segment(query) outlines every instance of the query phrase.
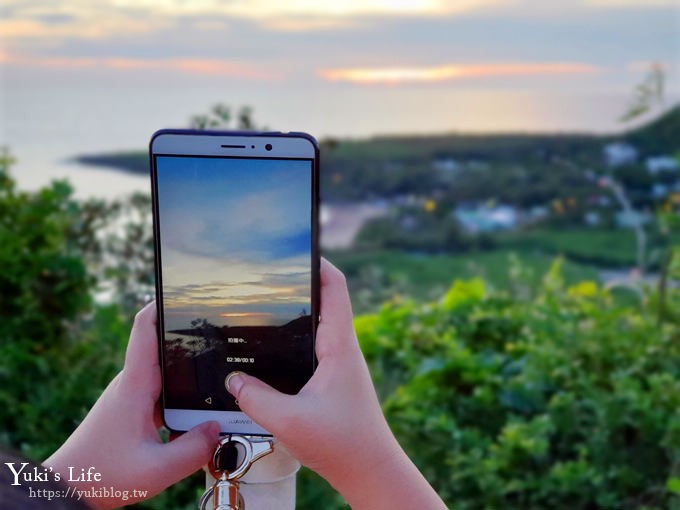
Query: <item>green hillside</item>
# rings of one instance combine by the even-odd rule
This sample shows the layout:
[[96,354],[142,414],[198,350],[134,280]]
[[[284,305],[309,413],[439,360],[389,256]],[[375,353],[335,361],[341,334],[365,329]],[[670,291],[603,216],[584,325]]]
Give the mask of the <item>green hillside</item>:
[[675,154],[680,150],[680,105],[674,105],[658,118],[627,134],[625,139],[640,149],[643,153],[652,154],[668,153],[670,151]]
[[[680,150],[680,105],[674,105],[658,118],[638,128],[624,134],[595,135],[584,133],[563,133],[541,134],[517,133],[473,134],[457,133],[422,135],[379,136],[363,139],[326,139],[321,141],[324,173],[329,173],[342,168],[368,165],[375,166],[397,162],[408,166],[443,158],[455,158],[469,160],[481,159],[492,162],[507,161],[544,160],[551,156],[567,156],[580,163],[601,157],[601,146],[610,141],[623,138],[637,146],[642,152],[650,154]],[[77,161],[86,164],[114,168],[128,172],[145,174],[149,172],[147,151],[131,151],[106,154],[83,155],[76,157]]]

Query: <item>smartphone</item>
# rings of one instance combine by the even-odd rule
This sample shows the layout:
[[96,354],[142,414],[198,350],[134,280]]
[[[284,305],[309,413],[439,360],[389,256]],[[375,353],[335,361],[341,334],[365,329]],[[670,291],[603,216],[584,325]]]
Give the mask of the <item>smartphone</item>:
[[319,150],[314,138],[304,133],[272,133],[160,130],[151,137],[150,148],[159,347],[162,378],[162,414],[165,425],[172,431],[185,431],[207,420],[219,421],[222,432],[269,436],[269,432],[252,421],[225,388],[226,377],[233,371],[241,371],[257,377],[284,393],[296,394],[310,378],[315,368],[314,344],[319,308],[318,190]]

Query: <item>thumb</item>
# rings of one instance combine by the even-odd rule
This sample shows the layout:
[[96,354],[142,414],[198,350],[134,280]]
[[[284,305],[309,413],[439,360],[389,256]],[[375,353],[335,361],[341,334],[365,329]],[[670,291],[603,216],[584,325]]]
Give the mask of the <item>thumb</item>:
[[287,422],[287,418],[294,414],[295,401],[292,396],[280,392],[255,377],[239,372],[231,372],[227,378],[226,385],[228,390],[237,400],[240,408],[244,412],[258,424],[277,436],[276,430]]
[[218,422],[211,421],[200,424],[168,443],[161,445],[162,451],[162,463],[164,467],[160,474],[165,488],[192,474],[208,462],[213,453],[219,439],[220,426]]

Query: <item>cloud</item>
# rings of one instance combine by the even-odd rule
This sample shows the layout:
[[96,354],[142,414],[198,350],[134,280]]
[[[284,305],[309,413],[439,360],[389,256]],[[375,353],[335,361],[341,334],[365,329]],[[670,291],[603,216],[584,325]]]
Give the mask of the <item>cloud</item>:
[[197,318],[205,318],[212,324],[217,326],[272,325],[283,325],[300,316],[303,310],[308,314],[310,309],[309,295],[306,301],[282,303],[260,303],[241,305],[227,305],[223,304],[215,305],[189,305],[170,308],[166,306],[164,309],[165,331],[191,327],[190,321]]
[[220,313],[220,317],[229,318],[269,318],[273,316],[273,314],[268,312],[223,312],[225,313]]
[[182,0],[111,0],[103,4],[109,7],[125,8],[153,12],[158,15],[175,16],[225,15],[254,19],[274,19],[284,17],[313,18],[344,18],[362,16],[408,15],[436,16],[469,11],[491,6],[511,3],[509,0],[346,0],[339,2],[312,0],[288,0],[284,2],[277,0],[234,0],[226,2],[218,0],[193,0],[189,2]]
[[187,158],[163,158],[159,163],[159,170],[163,176],[159,181],[159,193],[161,197],[161,237],[164,250],[169,249],[186,254],[223,260],[227,257],[264,264],[308,253],[311,246],[309,162],[241,161]]
[[143,12],[134,12],[118,9],[113,2],[95,2],[80,0],[61,2],[37,3],[28,1],[6,0],[6,14],[0,22],[0,32],[4,41],[9,41],[26,39],[33,40],[44,40],[52,43],[65,39],[100,39],[119,34],[136,35],[148,33],[168,26],[168,20],[154,15],[153,11]]
[[171,25],[180,18],[209,17],[216,21],[220,19],[239,19],[256,21],[271,30],[292,31],[315,31],[354,26],[352,21],[361,18],[383,18],[387,16],[409,16],[432,17],[463,13],[497,5],[508,5],[513,0],[345,0],[341,2],[310,0],[234,0],[230,1],[212,0],[101,0],[94,2],[90,0],[71,0],[67,2],[40,2],[21,0],[4,0],[4,19],[0,23],[0,32],[6,40],[26,38],[41,38],[53,41],[57,38],[85,39],[110,37],[122,34],[149,34]]
[[309,306],[310,296],[310,282],[309,257],[302,267],[281,266],[277,270],[277,264],[265,266],[247,266],[235,272],[213,273],[210,280],[199,283],[202,277],[196,274],[192,283],[172,284],[167,282],[164,274],[163,296],[165,308],[169,310],[184,309],[200,310],[211,309],[220,313],[250,313],[254,311],[269,312],[276,308],[296,310],[302,306]]
[[[263,273],[260,278],[241,282],[227,279],[228,275],[223,275],[225,282],[213,281],[204,284],[164,285],[163,292],[164,309],[167,317],[172,316],[175,327],[183,326],[181,317],[205,317],[215,324],[223,324],[222,319],[227,319],[230,324],[282,324],[292,319],[303,309],[310,309],[310,273],[294,270],[275,273]],[[253,268],[252,276],[256,276],[257,268]]]
[[640,8],[663,7],[677,7],[678,5],[677,0],[586,0],[585,4],[588,6],[597,7],[627,7]]
[[[678,55],[670,41],[678,39],[673,10],[665,2],[622,0],[557,0],[545,3],[526,0],[404,1],[373,0],[340,2],[252,0],[242,1],[117,0],[53,2],[22,0],[5,0],[0,28],[4,51],[12,57],[14,75],[17,81],[40,78],[61,69],[75,69],[74,81],[90,76],[107,77],[128,74],[166,80],[171,76],[211,84],[214,80],[234,78],[263,82],[268,78],[277,78],[277,85],[314,87],[328,82],[317,78],[319,63],[328,68],[323,71],[376,68],[406,69],[412,76],[395,82],[437,81],[421,69],[444,67],[453,62],[562,62],[583,61],[608,67],[623,67],[628,61],[651,59],[670,61]],[[592,84],[600,86],[600,79],[620,84],[620,76],[605,73],[593,76]],[[458,79],[443,77],[440,83]]]
[[262,292],[263,289],[255,288],[244,289],[251,293],[242,295],[226,296],[202,295],[198,294],[194,295],[183,295],[175,291],[164,291],[164,302],[166,307],[171,308],[185,306],[209,306],[246,305],[272,305],[280,303],[305,303],[309,301],[309,285],[298,287],[283,287],[275,289],[264,289],[265,290],[274,290],[271,292]]
[[581,63],[557,62],[546,62],[542,63],[505,63],[483,64],[457,64],[423,67],[393,67],[324,69],[318,72],[319,76],[328,81],[343,81],[361,84],[389,84],[449,81],[468,78],[510,76],[552,75],[573,74],[586,74],[598,72],[599,68],[592,65]]
[[0,57],[2,63],[33,67],[56,68],[68,69],[77,68],[113,69],[123,71],[131,71],[144,70],[177,72],[193,75],[212,75],[255,80],[269,80],[276,79],[280,77],[253,65],[224,59],[184,58],[161,58],[155,59],[139,58],[56,57],[20,56],[3,53]]
[[284,2],[276,0],[251,0],[247,5],[246,10],[234,9],[233,14],[246,18],[257,20],[269,29],[287,32],[299,32],[348,29],[368,26],[376,21],[383,21],[387,18],[411,17],[431,18],[457,15],[483,9],[492,6],[501,6],[511,4],[513,0],[348,0],[337,2],[310,0],[295,0]]
[[7,65],[13,65],[32,66],[50,68],[62,68],[66,69],[81,68],[91,68],[97,66],[98,60],[90,57],[24,57],[13,55],[6,53],[0,53],[0,63]]
[[310,271],[292,271],[284,270],[278,273],[257,273],[258,267],[252,267],[248,280],[231,279],[232,275],[223,275],[224,280],[199,284],[195,283],[179,285],[164,285],[163,292],[164,299],[173,301],[177,304],[190,302],[237,303],[251,303],[281,301],[297,301],[309,299]]

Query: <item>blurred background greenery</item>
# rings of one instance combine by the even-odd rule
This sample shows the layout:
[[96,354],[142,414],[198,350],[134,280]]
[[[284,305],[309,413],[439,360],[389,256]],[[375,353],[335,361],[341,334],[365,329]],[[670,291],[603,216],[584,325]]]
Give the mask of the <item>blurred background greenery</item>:
[[[141,149],[152,130],[173,124],[198,128],[305,129],[320,136],[322,167],[322,252],[348,275],[358,335],[388,420],[402,445],[450,507],[464,509],[680,509],[680,109],[677,92],[677,3],[672,0],[411,2],[347,1],[342,9],[323,2],[248,2],[184,2],[149,0],[142,2],[82,1],[43,3],[8,0],[3,12],[0,143],[0,231],[0,443],[39,461],[50,455],[74,429],[121,366],[133,315],[154,293],[147,153]],[[298,478],[298,509],[341,509],[346,505],[323,480],[304,468]],[[201,472],[137,507],[191,509],[202,491],[203,476]]]
[[[679,107],[666,108],[649,124],[612,136],[516,135],[385,138],[365,141],[323,140],[322,145],[325,255],[347,274],[357,318],[356,327],[390,424],[403,446],[450,506],[463,508],[676,508],[680,503],[680,226]],[[35,459],[45,458],[67,437],[120,367],[133,314],[153,294],[153,256],[149,196],[140,193],[119,200],[75,199],[69,182],[57,181],[36,191],[19,190],[12,176],[13,156],[6,148],[0,159],[0,298],[1,322],[0,417],[3,443]],[[344,508],[342,500],[318,477],[303,469],[298,486],[298,508]],[[201,486],[200,473],[139,506],[153,508],[192,508]],[[108,163],[133,171],[145,166],[145,153],[101,156]],[[627,146],[636,155],[621,163],[607,158],[611,146]],[[666,166],[653,171],[653,162],[662,158]],[[198,127],[210,126],[208,113]]]

